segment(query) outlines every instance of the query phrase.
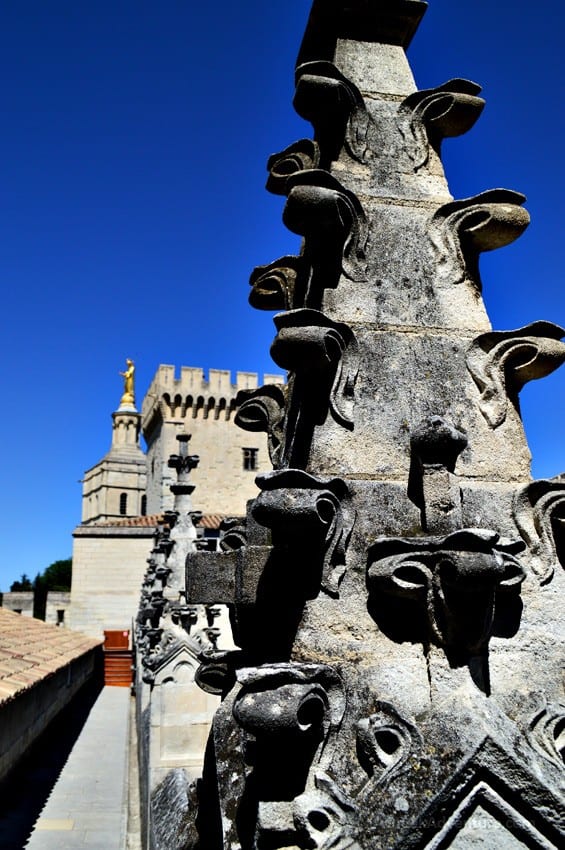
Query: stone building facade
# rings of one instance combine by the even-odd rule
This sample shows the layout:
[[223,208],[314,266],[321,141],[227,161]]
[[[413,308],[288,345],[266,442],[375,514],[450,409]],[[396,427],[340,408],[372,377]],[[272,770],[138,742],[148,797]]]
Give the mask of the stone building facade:
[[34,591],[14,591],[2,593],[2,607],[9,610],[27,617],[33,617],[34,595]]
[[73,570],[70,608],[68,614],[69,627],[94,637],[102,637],[104,630],[129,630],[137,605],[141,583],[155,528],[148,517],[149,523],[143,526],[115,524],[87,524],[78,526],[73,533]]
[[[192,434],[192,448],[200,458],[200,464],[192,473],[198,499],[197,507],[205,513],[232,515],[244,515],[246,502],[256,495],[255,475],[270,468],[265,435],[260,433],[250,434],[234,426],[238,392],[254,390],[258,387],[258,374],[250,372],[237,372],[236,381],[232,384],[230,370],[210,369],[207,381],[202,368],[182,367],[177,378],[174,366],[160,364],[143,401],[141,419],[142,432],[147,444],[147,510],[150,514],[173,508],[173,498],[170,488],[175,478],[168,464],[169,457],[177,451],[176,435],[183,432]],[[264,375],[264,383],[283,384],[283,378],[279,375]]]
[[[192,449],[200,456],[200,466],[194,470],[193,480],[198,489],[195,507],[205,514],[199,524],[199,535],[216,537],[222,516],[244,516],[247,502],[256,494],[255,476],[271,468],[264,433],[246,433],[235,425],[238,392],[251,393],[258,387],[258,374],[239,371],[233,384],[229,370],[210,369],[207,381],[202,368],[182,367],[177,379],[174,366],[161,365],[154,376],[139,413],[130,397],[112,414],[112,444],[109,452],[83,475],[82,522],[73,533],[73,573],[70,611],[64,618],[71,628],[101,638],[104,630],[129,630],[139,602],[140,589],[158,520],[163,512],[174,508],[170,486],[174,480],[167,461],[178,449],[177,434],[192,433]],[[265,375],[265,381],[278,385],[283,383],[283,376]],[[147,443],[147,457],[139,444],[142,433]]]
[[46,599],[45,622],[51,624],[63,627],[67,625],[67,615],[70,605],[70,591],[48,591]]

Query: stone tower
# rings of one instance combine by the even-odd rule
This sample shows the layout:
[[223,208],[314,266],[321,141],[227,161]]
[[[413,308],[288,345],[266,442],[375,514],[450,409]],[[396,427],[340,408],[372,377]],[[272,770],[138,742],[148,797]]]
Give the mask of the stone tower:
[[[198,487],[199,507],[204,513],[231,515],[241,515],[246,502],[257,494],[255,475],[270,468],[265,435],[261,432],[251,435],[233,427],[238,391],[245,389],[257,389],[258,373],[237,371],[233,384],[229,370],[209,369],[206,381],[202,367],[181,367],[179,377],[175,376],[175,366],[160,365],[143,400],[141,424],[142,432],[147,444],[147,512],[151,514],[173,509],[173,496],[169,486],[174,483],[174,476],[168,464],[169,456],[176,452],[176,438],[179,433],[190,432],[203,462],[194,471],[194,484]],[[264,375],[265,383],[283,383],[282,375]]]
[[301,139],[269,159],[267,189],[285,196],[284,224],[303,237],[301,252],[258,267],[251,276],[253,307],[276,311],[272,357],[290,375],[286,388],[269,385],[240,394],[238,421],[243,428],[267,432],[274,471],[257,477],[261,493],[249,506],[246,525],[227,530],[222,553],[195,551],[187,556],[186,597],[189,604],[229,604],[237,651],[203,651],[196,679],[203,688],[224,696],[214,719],[196,823],[200,848],[207,850],[431,848],[556,848],[563,845],[565,700],[562,686],[565,489],[562,479],[532,481],[518,395],[525,382],[545,376],[565,360],[564,329],[540,320],[517,330],[492,330],[481,297],[479,253],[512,243],[529,224],[522,194],[498,188],[456,201],[450,195],[441,164],[441,139],[468,131],[484,106],[478,84],[457,78],[429,90],[417,90],[404,53],[428,4],[415,0],[314,0],[296,68],[295,109],[313,125],[313,139]]
[[141,424],[141,416],[136,408],[133,393],[124,393],[118,409],[112,413],[112,441],[110,450],[99,463],[85,472],[83,480],[82,509],[82,524],[86,525],[125,517],[145,514],[146,459],[139,443]]

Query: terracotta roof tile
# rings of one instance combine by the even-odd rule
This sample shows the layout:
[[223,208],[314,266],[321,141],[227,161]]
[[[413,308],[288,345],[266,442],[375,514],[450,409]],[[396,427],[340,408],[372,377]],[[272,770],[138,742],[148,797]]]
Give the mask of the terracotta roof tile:
[[0,703],[12,698],[20,692],[28,689],[101,643],[100,641],[66,629],[50,625],[30,617],[25,617],[0,607]]
[[[164,514],[153,514],[153,515],[129,517],[117,520],[110,520],[93,524],[93,526],[100,527],[155,527],[164,521]],[[225,515],[213,514],[204,514],[199,522],[196,523],[196,526],[211,529],[218,529],[222,520],[225,518]]]
[[210,529],[219,529],[221,523],[224,518],[225,520],[225,515],[204,514],[198,524],[198,526]]
[[103,521],[105,522],[96,523],[96,526],[111,527],[156,527],[158,523],[162,521],[162,514],[156,514],[154,515],[140,516],[126,517],[122,519]]

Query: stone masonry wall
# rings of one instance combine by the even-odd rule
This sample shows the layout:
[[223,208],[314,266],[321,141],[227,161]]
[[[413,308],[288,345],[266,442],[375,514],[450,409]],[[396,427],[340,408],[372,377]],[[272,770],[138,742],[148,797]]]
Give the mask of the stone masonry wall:
[[[68,612],[71,594],[67,591],[48,591],[46,601],[45,622],[56,625],[67,626]],[[62,612],[62,620],[59,616],[59,612]]]
[[9,772],[18,762],[40,734],[44,732],[48,725],[70,701],[84,684],[94,675],[96,667],[97,650],[92,650],[74,661],[49,678],[44,679],[33,687],[19,694],[15,698],[0,705],[0,780],[4,779]]
[[[143,402],[142,415],[142,431],[148,445],[147,456],[147,514],[172,509],[173,499],[168,486],[174,482],[174,475],[167,465],[169,456],[177,451],[176,434],[186,432],[192,434],[191,448],[200,458],[200,466],[193,471],[192,480],[197,489],[198,499],[194,506],[206,513],[244,515],[247,501],[257,495],[254,476],[271,468],[265,435],[261,433],[247,433],[236,427],[233,420],[236,407],[236,397],[240,390],[253,389],[258,386],[258,374],[249,372],[237,372],[236,382],[232,384],[230,370],[209,369],[209,381],[205,381],[202,368],[182,367],[180,377],[176,379],[174,366],[160,365]],[[244,469],[244,448],[257,449],[256,468]],[[284,379],[279,375],[264,375],[265,383],[282,384]]]
[[21,614],[22,616],[33,617],[34,592],[30,591],[17,592],[4,592],[2,599],[2,606],[7,609]]
[[[73,558],[73,576],[69,625],[72,629],[94,637],[103,637],[103,631],[129,629],[138,607],[140,589],[153,534],[153,528],[79,527],[74,531]],[[119,559],[117,563],[116,554],[119,546]]]

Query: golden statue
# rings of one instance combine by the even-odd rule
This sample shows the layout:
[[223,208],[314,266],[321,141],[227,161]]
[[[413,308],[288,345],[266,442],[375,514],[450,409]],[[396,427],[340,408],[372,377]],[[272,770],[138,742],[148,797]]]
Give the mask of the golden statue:
[[134,387],[134,382],[135,368],[134,361],[130,359],[126,359],[127,370],[119,373],[124,379],[124,392],[121,399],[120,404],[125,404],[135,406]]

